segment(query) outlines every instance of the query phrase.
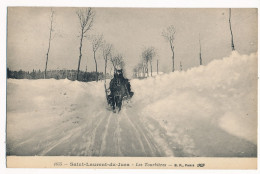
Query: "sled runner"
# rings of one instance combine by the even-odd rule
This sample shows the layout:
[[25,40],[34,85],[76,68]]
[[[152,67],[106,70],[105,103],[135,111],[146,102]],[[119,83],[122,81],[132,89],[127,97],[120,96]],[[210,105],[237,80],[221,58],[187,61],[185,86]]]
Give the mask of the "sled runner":
[[[113,112],[116,112],[116,109],[120,112],[122,105],[123,101],[129,101],[133,95],[135,93],[131,92],[131,86],[129,80],[123,77],[123,75],[122,70],[116,70],[114,76],[114,77],[110,82],[109,89],[106,89],[106,93],[107,101],[108,105],[112,108]],[[106,84],[105,87],[106,88]]]

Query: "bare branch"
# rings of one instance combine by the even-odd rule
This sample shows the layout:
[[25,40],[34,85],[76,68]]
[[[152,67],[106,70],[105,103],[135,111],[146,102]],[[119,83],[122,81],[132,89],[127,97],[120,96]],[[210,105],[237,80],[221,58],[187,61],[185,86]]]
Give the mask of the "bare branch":
[[112,48],[112,44],[106,43],[105,44],[105,40],[102,46],[103,50],[102,48],[103,58],[106,60],[109,55],[111,54]]
[[143,60],[147,63],[150,61],[152,61],[153,57],[157,56],[156,55],[155,48],[153,47],[149,47],[145,49],[142,53]]
[[82,34],[83,32],[83,36],[88,30],[90,30],[93,25],[94,18],[95,14],[93,10],[91,9],[93,8],[87,8],[85,11],[82,9],[77,10],[76,13],[78,16],[81,28]]
[[96,52],[102,44],[103,40],[103,35],[100,35],[96,34],[98,35],[93,35],[90,37],[91,45],[92,43],[92,48],[93,52]]
[[162,36],[170,43],[170,47],[172,52],[172,64],[173,64],[172,68],[172,72],[174,72],[174,44],[173,44],[175,37],[174,37],[176,32],[175,27],[172,25],[170,26],[165,30],[162,32]]
[[174,38],[175,40],[174,36],[176,32],[175,27],[172,25],[170,26],[165,30],[162,32],[162,36],[168,41],[169,41],[171,48],[172,52],[174,48],[173,44]]
[[116,53],[118,54],[116,54],[110,58],[110,60],[115,70],[116,69],[124,69],[125,64],[123,58],[122,54]]

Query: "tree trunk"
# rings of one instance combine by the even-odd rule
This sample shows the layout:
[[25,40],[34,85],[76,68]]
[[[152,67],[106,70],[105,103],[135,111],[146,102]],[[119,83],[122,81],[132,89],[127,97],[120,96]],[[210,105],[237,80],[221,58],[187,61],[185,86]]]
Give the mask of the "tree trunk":
[[172,66],[172,71],[173,73],[175,69],[174,66],[174,51],[171,53],[173,54],[172,57],[172,62],[173,68]]
[[48,78],[47,77],[47,71],[48,59],[51,43],[52,32],[53,20],[53,12],[52,10],[51,20],[51,24],[49,36],[49,41],[48,48],[46,56],[46,63],[45,68],[44,79]]
[[46,63],[45,68],[44,79],[48,78],[47,77],[47,69],[48,59],[49,49],[46,55]]
[[158,58],[157,60],[157,76],[158,74]]
[[175,70],[174,65],[174,47],[170,41],[170,43],[172,54],[172,72],[176,71]]
[[146,68],[144,64],[143,65],[142,69],[143,73],[143,78],[145,78]]
[[147,61],[146,68],[146,72],[148,78],[149,76],[149,71],[148,67],[148,63]]
[[200,55],[200,65],[202,65],[202,61],[201,52]]
[[80,67],[81,60],[82,54],[82,47],[83,35],[83,31],[82,29],[81,34],[80,45],[79,50],[80,52],[78,64],[77,75],[77,79],[78,81]]
[[150,61],[150,67],[151,71],[150,69],[151,75],[152,78],[152,61]]
[[96,52],[94,50],[94,58],[96,69],[96,80],[98,83],[98,76],[97,67],[96,54],[95,56]]
[[231,9],[229,9],[229,22],[231,37],[231,48],[233,52],[235,49],[234,43],[233,40],[233,35],[231,25]]

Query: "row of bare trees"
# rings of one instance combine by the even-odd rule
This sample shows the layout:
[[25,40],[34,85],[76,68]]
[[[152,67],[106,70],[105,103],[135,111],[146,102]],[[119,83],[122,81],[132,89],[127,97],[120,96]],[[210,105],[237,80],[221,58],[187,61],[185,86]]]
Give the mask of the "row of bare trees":
[[[84,39],[87,38],[90,40],[91,45],[93,53],[93,57],[95,64],[96,77],[96,81],[98,81],[98,69],[97,52],[100,50],[104,60],[105,68],[104,67],[105,76],[106,78],[108,62],[111,62],[112,67],[113,65],[114,70],[117,68],[124,69],[125,65],[122,55],[118,53],[114,53],[112,52],[116,52],[113,48],[112,44],[107,43],[104,39],[103,35],[101,34],[97,34],[89,35],[89,31],[92,29],[94,22],[95,15],[95,11],[91,8],[83,8],[78,10],[77,9],[76,14],[79,20],[80,25],[79,46],[79,53],[77,71],[76,79],[78,80],[79,78],[80,69],[82,56],[83,44]],[[48,47],[46,55],[46,60],[44,78],[47,78],[47,73],[46,75],[48,63],[49,58],[49,54],[51,46],[51,42],[53,38],[53,30],[54,12],[51,8],[50,28],[49,33]]]
[[[149,76],[148,71],[148,62],[150,62],[151,75],[152,77],[152,62],[153,58],[156,54],[153,47],[152,47],[145,49],[142,53],[142,61],[133,69],[134,75],[134,77],[144,77]],[[162,35],[167,42],[169,43],[172,55],[172,72],[176,71],[175,70],[174,49],[174,43],[175,35],[176,31],[174,26],[172,25],[171,25],[165,29],[162,33]],[[233,38],[233,34],[231,24],[231,9],[229,9],[229,26],[231,37],[231,50],[234,51],[235,49]],[[202,65],[201,42],[199,34],[199,64]],[[182,70],[182,64],[180,61],[180,70]],[[157,74],[158,72],[158,59],[157,61]]]
[[[93,58],[95,63],[96,75],[96,81],[98,81],[98,71],[97,56],[97,52],[101,47],[105,66],[104,73],[105,71],[105,76],[106,78],[108,61],[109,59],[112,64],[114,68],[114,69],[119,68],[123,69],[125,65],[121,54],[113,54],[112,51],[113,46],[105,41],[103,35],[101,34],[97,34],[89,37],[91,42],[93,54]],[[81,51],[82,49],[82,42],[84,37],[86,37],[87,33],[91,28],[93,24],[95,14],[92,8],[88,8],[83,10],[82,9],[78,10],[77,13],[81,26],[81,31],[80,44],[79,51],[80,49],[78,68],[78,73],[80,68],[80,63],[82,55]]]
[[[156,56],[157,55],[154,47],[150,46],[152,47],[145,48],[142,53],[141,58],[141,62],[135,67],[134,68],[134,77],[140,77],[138,78],[148,77],[149,75],[149,64],[150,66],[150,75],[153,76],[153,60]],[[157,67],[158,69],[158,66]],[[158,73],[158,70],[157,71]]]
[[[142,52],[141,61],[133,70],[134,74],[134,77],[143,78],[143,77],[147,77],[149,76],[148,69],[149,63],[150,65],[150,75],[152,76],[153,69],[152,68],[152,62],[155,56],[157,55],[154,47],[147,47],[149,48],[145,48]],[[172,71],[173,73],[175,69],[174,66],[174,43],[175,35],[176,31],[173,25],[172,25],[162,32],[162,35],[167,42],[169,42],[172,54]],[[158,73],[158,60],[157,58],[157,75]]]
[[[88,36],[89,32],[93,26],[95,15],[95,11],[91,8],[83,8],[85,9],[80,9],[76,11],[79,20],[80,26],[80,32],[79,55],[77,71],[77,81],[79,74],[82,56],[83,42],[84,38],[90,38],[93,54],[93,58],[95,63],[96,75],[96,81],[98,81],[98,73],[97,56],[97,52],[102,46],[103,53],[103,57],[105,61],[105,69],[106,72],[108,58],[108,56],[115,70],[118,66],[123,69],[125,66],[122,55],[117,53],[112,56],[111,53],[112,49],[112,45],[106,43],[102,35],[97,34],[97,35]],[[152,77],[152,62],[155,56],[156,56],[156,52],[154,47],[149,47],[144,49],[141,55],[141,62],[134,69],[134,73],[136,77],[144,76],[149,76],[148,69],[150,63],[150,67],[151,75]],[[176,71],[175,70],[174,43],[175,35],[176,31],[174,26],[171,25],[165,29],[162,33],[162,35],[169,44],[172,55],[172,72]],[[46,55],[46,60],[44,78],[46,78],[46,75],[48,64],[49,55],[51,46],[51,42],[53,38],[53,28],[54,12],[51,8],[50,28],[49,33],[48,47]],[[229,22],[231,37],[231,45],[232,51],[235,50],[233,39],[233,35],[231,25],[231,9],[229,9]],[[201,47],[200,38],[199,39],[200,52],[199,55],[200,65],[202,65]],[[158,71],[158,59],[157,61],[157,73]],[[105,72],[105,77],[107,73]],[[180,61],[181,68],[182,66]]]

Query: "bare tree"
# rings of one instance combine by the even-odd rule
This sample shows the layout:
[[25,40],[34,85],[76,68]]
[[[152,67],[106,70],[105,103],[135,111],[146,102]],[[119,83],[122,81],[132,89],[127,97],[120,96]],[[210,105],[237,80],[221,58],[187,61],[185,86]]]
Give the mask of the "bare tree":
[[146,53],[147,55],[147,50],[144,50],[142,53],[143,67],[143,73],[147,75],[147,78],[149,76],[148,69],[148,63],[149,59],[147,59]]
[[47,70],[48,62],[49,54],[51,45],[51,41],[53,38],[52,39],[53,26],[53,22],[54,12],[51,8],[51,12],[50,25],[49,38],[48,47],[46,55],[46,62],[45,66],[44,79],[47,78]]
[[182,62],[180,60],[180,71],[184,70],[183,69],[182,66]]
[[85,9],[79,9],[76,13],[79,19],[80,25],[80,38],[79,55],[78,65],[77,74],[77,79],[78,81],[79,69],[80,71],[80,66],[82,55],[82,50],[83,38],[86,37],[87,33],[91,28],[93,24],[94,18],[95,15],[93,10],[91,9],[93,8],[89,8]]
[[170,43],[170,47],[172,52],[172,71],[173,73],[175,69],[174,68],[174,46],[173,42],[175,38],[174,36],[175,36],[176,31],[174,26],[172,25],[170,26],[166,29],[166,30],[162,32],[162,36]]
[[106,98],[108,97],[106,85],[106,78],[107,72],[106,74],[107,66],[107,61],[109,56],[111,56],[112,46],[113,45],[104,42],[103,45],[102,51],[104,60],[105,62],[104,78],[104,84],[106,96]]
[[98,77],[97,66],[96,53],[100,46],[101,46],[103,38],[103,35],[94,35],[91,37],[92,49],[94,54],[94,58],[96,69],[96,81],[98,81]]
[[145,67],[146,65],[146,70],[147,76],[149,76],[148,73],[149,75],[148,70],[148,65],[150,62],[150,67],[151,75],[152,77],[152,61],[156,54],[155,49],[154,47],[148,47],[150,48],[146,48],[142,53],[142,57],[144,61]]
[[143,63],[140,63],[134,67],[133,72],[133,76],[136,78],[144,77],[143,74]]
[[235,49],[234,43],[233,40],[233,35],[231,25],[231,8],[229,8],[229,24],[231,36],[231,48],[233,52]]

